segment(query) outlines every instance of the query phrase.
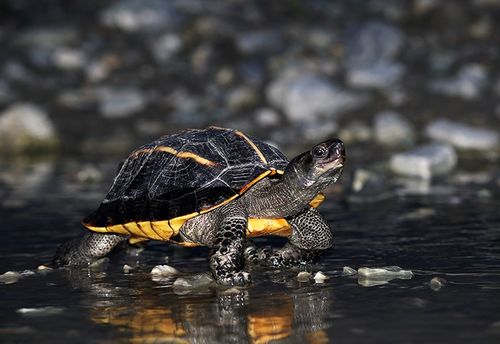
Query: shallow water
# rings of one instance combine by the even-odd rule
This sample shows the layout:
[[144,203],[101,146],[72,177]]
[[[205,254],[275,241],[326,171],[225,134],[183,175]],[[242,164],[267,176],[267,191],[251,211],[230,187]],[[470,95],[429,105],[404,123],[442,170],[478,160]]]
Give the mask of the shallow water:
[[[49,271],[21,277],[17,283],[0,284],[0,338],[2,343],[35,342],[65,343],[69,342],[198,343],[266,343],[270,341],[293,343],[438,343],[491,343],[500,341],[500,248],[500,198],[496,189],[485,191],[485,186],[439,185],[431,194],[393,196],[371,204],[349,203],[347,192],[331,196],[320,209],[335,229],[336,244],[318,265],[301,267],[295,270],[277,271],[259,268],[253,271],[254,283],[245,289],[208,287],[197,290],[186,290],[172,287],[173,279],[153,280],[149,272],[156,264],[170,264],[187,275],[208,271],[205,248],[188,249],[152,243],[143,250],[122,250],[112,254],[108,262],[91,269]],[[99,166],[106,174],[101,182],[88,184],[77,182],[78,164],[40,162],[1,169],[1,250],[0,273],[32,269],[48,260],[60,243],[81,233],[80,220],[97,205],[106,190],[114,168],[111,164]],[[384,284],[368,283],[353,276],[342,276],[342,267],[376,267],[393,265],[414,271],[413,279],[396,279]],[[322,271],[330,277],[325,283],[298,282],[295,275],[302,270],[313,272]],[[448,282],[438,290],[430,288],[430,281],[434,276],[443,278]],[[124,264],[132,265],[133,271],[126,275],[122,269]]]

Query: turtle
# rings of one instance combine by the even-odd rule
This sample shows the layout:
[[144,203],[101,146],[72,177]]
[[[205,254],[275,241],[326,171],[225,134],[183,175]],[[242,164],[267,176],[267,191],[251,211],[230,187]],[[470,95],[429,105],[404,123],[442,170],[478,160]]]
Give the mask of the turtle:
[[[62,244],[58,249],[49,266],[54,267],[87,265],[107,255],[116,246],[127,239],[131,244],[147,240],[159,240],[189,247],[206,246],[210,248],[209,261],[210,269],[217,283],[224,285],[244,285],[251,282],[251,275],[244,270],[245,262],[263,261],[273,267],[283,267],[315,262],[333,243],[333,236],[329,225],[316,209],[325,197],[321,191],[340,178],[345,162],[345,147],[340,139],[328,139],[290,160],[274,146],[235,129],[209,127],[204,129],[191,129],[161,137],[132,151],[128,157],[122,161],[109,191],[97,210],[83,220],[83,224],[88,230],[84,235]],[[274,235],[289,238],[283,247],[273,250],[257,248],[251,237]]]

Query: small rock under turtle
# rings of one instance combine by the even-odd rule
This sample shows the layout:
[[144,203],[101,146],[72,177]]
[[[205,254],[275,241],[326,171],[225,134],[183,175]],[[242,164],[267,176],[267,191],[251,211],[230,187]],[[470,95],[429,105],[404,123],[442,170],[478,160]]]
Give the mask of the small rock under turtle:
[[[288,266],[316,261],[324,251],[332,246],[333,238],[330,227],[315,208],[325,199],[321,191],[339,179],[344,166],[345,152],[343,143],[337,139],[326,140],[289,161],[277,148],[233,129],[212,127],[201,130],[189,130],[166,136],[136,149],[122,162],[109,192],[97,210],[83,221],[89,232],[60,246],[49,266],[53,267],[86,265],[106,255],[120,242],[127,240],[132,243],[149,240],[173,242],[187,247],[203,245],[211,248],[210,267],[216,281],[224,285],[241,285],[250,282],[250,275],[243,270],[245,260],[256,261],[262,260],[274,267]],[[282,248],[273,252],[258,249],[249,238],[264,235],[286,236],[289,242]]]

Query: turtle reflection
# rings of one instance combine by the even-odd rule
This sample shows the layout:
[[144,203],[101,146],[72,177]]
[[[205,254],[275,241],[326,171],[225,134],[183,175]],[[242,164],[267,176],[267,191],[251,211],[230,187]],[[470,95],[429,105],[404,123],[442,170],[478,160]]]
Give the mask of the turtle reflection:
[[114,288],[109,288],[104,294],[99,290],[100,295],[108,295],[107,300],[97,302],[91,310],[91,320],[97,323],[115,326],[125,333],[131,343],[156,343],[160,342],[177,343],[248,343],[262,344],[282,340],[307,343],[328,343],[329,339],[325,330],[330,326],[328,314],[332,304],[330,292],[326,289],[317,289],[293,291],[284,288],[270,293],[255,292],[251,289],[207,290],[205,294],[187,295],[170,294],[171,289],[144,289],[137,295],[127,300],[121,296],[109,297]]

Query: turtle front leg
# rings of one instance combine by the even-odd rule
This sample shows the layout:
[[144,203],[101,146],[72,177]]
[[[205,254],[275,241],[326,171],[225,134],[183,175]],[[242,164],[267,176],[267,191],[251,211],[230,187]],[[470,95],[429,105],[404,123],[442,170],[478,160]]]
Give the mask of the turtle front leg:
[[330,228],[328,224],[315,208],[311,208],[288,220],[292,228],[292,234],[287,244],[272,255],[269,260],[271,265],[276,267],[289,266],[301,264],[312,263],[318,261],[322,254],[333,245],[333,236]]
[[232,202],[221,210],[222,219],[216,233],[211,247],[213,252],[210,258],[210,268],[218,284],[225,285],[243,285],[251,281],[249,273],[243,271],[244,261],[245,237],[247,225],[247,216],[239,202]]
[[127,237],[129,236],[110,233],[109,234],[105,234],[89,232],[78,238],[72,240],[61,245],[58,249],[50,264],[48,266],[55,268],[65,266],[85,266],[107,255],[116,245],[129,238]]

